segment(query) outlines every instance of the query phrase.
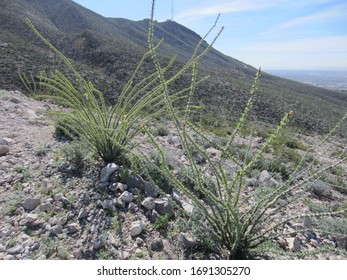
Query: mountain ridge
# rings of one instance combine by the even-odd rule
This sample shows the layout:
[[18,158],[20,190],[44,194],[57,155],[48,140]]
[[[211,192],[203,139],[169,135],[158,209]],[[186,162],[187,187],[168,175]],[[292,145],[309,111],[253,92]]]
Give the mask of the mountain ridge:
[[[4,66],[0,71],[0,86],[5,89],[24,89],[16,71],[21,68],[23,72],[36,71],[43,68],[54,69],[59,63],[54,55],[30,31],[24,24],[25,18],[31,18],[40,32],[70,59],[72,59],[84,76],[93,82],[111,101],[123,87],[142,55],[147,49],[147,40],[148,20],[134,21],[116,18],[106,18],[93,12],[70,0],[16,0],[10,1],[0,0],[0,47],[1,61]],[[325,132],[333,126],[342,116],[347,107],[347,94],[314,87],[263,73],[254,110],[257,120],[275,123],[288,111],[296,111],[294,123],[300,127]],[[212,48],[210,52],[200,63],[200,75],[210,75],[211,78],[197,89],[196,100],[208,105],[209,112],[219,115],[222,110],[225,118],[232,120],[239,116],[247,100],[247,93],[251,86],[256,69],[233,58],[225,55]],[[177,55],[177,61],[173,67],[178,68],[190,56],[201,37],[193,31],[173,21],[155,22],[155,31],[156,41],[164,37],[164,42],[159,50],[159,55],[163,61],[168,61],[172,55]],[[154,68],[149,61],[143,70],[144,74]],[[189,77],[184,77],[184,81],[189,81]]]

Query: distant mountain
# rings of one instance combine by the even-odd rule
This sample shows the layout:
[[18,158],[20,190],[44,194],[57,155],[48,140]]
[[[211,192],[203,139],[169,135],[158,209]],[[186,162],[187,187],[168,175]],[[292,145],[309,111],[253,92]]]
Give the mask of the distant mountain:
[[[18,68],[27,71],[45,69],[53,69],[59,66],[59,60],[32,33],[24,22],[25,18],[30,18],[41,33],[78,66],[79,71],[103,91],[111,103],[129,77],[143,53],[147,50],[147,40],[148,20],[134,21],[123,19],[105,18],[69,0],[0,0],[0,89],[23,89],[17,74]],[[288,80],[263,73],[256,103],[254,108],[256,117],[260,121],[275,123],[288,111],[295,111],[294,122],[301,127],[321,131],[325,131],[335,123],[347,109],[347,94],[328,90]],[[232,120],[239,116],[245,103],[256,69],[213,49],[200,63],[200,75],[210,75],[210,79],[197,89],[196,98],[206,104],[210,113]],[[177,61],[173,68],[179,67],[193,52],[196,44],[201,38],[198,34],[173,21],[156,22],[155,33],[157,40],[164,38],[164,42],[159,51],[162,61],[168,61],[173,55],[177,55]],[[144,68],[143,73],[154,68],[149,60]],[[190,81],[187,75],[183,80]],[[178,84],[178,88],[183,86]]]

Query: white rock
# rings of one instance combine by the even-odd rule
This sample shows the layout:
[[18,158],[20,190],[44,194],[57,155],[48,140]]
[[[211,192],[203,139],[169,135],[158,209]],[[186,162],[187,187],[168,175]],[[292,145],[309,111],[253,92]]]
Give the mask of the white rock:
[[187,202],[183,201],[182,200],[181,206],[182,204],[182,208],[189,214],[192,214],[194,209],[194,206],[191,204]]
[[286,238],[286,242],[287,240],[289,250],[295,252],[299,252],[301,248],[299,239],[296,237],[292,237],[290,238]]
[[146,226],[144,222],[142,221],[136,221],[132,223],[131,224],[130,231],[130,235],[133,237],[139,235]]

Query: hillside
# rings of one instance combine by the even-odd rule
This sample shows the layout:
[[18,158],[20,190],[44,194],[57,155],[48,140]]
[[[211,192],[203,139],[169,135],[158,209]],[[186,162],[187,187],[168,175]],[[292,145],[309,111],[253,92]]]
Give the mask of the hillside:
[[[148,20],[134,22],[126,19],[111,19],[103,17],[69,0],[16,0],[10,1],[0,0],[0,58],[2,66],[0,70],[0,87],[9,90],[24,89],[17,75],[18,68],[25,72],[46,69],[54,69],[60,62],[31,32],[24,22],[25,18],[30,18],[38,29],[59,49],[77,64],[80,72],[93,82],[101,89],[111,102],[127,81],[142,54],[146,51]],[[318,131],[326,131],[345,113],[347,106],[347,97],[345,93],[331,91],[280,78],[263,73],[257,100],[254,108],[256,119],[265,122],[277,123],[286,111],[295,111],[294,123],[302,128]],[[247,95],[256,69],[213,49],[201,62],[200,75],[210,75],[209,80],[197,88],[196,100],[203,102],[208,108],[206,113],[210,115],[218,115],[223,112],[222,118],[228,121],[234,121],[239,115],[247,99]],[[174,67],[178,67],[189,57],[200,38],[198,34],[173,21],[156,23],[155,34],[157,39],[164,38],[164,43],[159,51],[163,61],[167,61],[172,55],[177,55],[177,61]],[[153,67],[148,61],[144,68],[144,72]],[[347,131],[346,126],[340,131]]]

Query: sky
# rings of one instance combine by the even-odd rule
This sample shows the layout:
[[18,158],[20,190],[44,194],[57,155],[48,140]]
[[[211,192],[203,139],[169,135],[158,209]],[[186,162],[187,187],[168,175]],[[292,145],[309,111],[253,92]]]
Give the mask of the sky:
[[[161,21],[173,18],[173,20],[187,27],[203,37],[214,23],[219,13],[221,14],[215,33],[223,26],[223,32],[215,44],[215,48],[225,54],[255,67],[260,67],[264,70],[284,69],[341,70],[347,70],[347,0],[342,0],[156,0],[155,19]],[[91,10],[106,17],[123,18],[134,20],[140,20],[150,17],[151,0],[73,0]],[[208,37],[206,41],[211,42],[214,37]]]

